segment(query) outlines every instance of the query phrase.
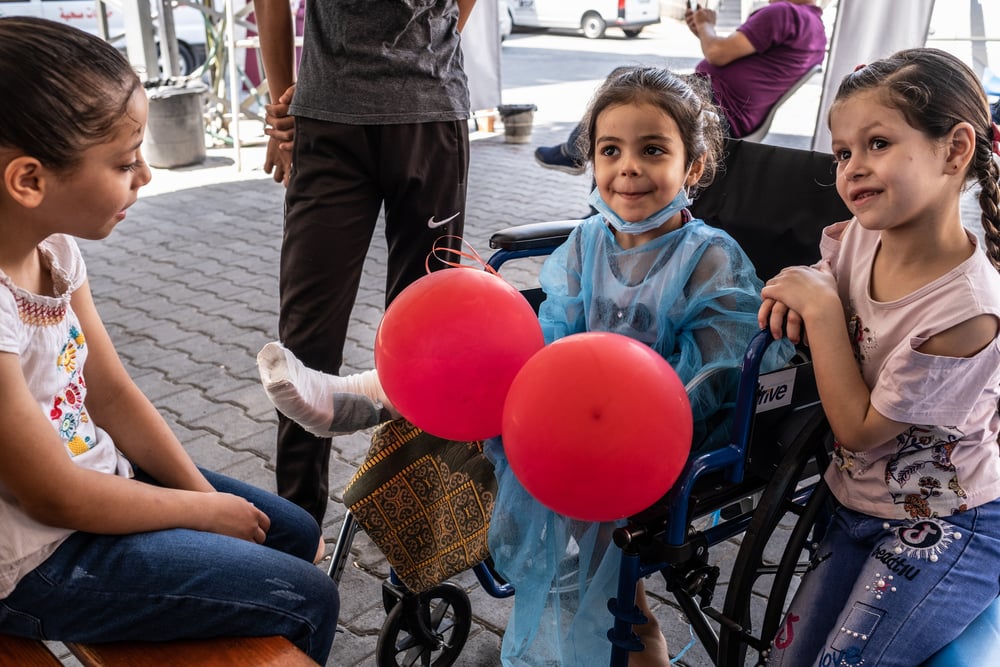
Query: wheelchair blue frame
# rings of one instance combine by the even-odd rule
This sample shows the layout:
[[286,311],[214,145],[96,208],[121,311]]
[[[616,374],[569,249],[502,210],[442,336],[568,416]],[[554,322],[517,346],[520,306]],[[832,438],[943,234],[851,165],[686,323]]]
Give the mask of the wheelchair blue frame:
[[[760,367],[766,351],[773,339],[769,332],[761,331],[753,338],[744,355],[731,428],[731,442],[727,446],[695,455],[689,462],[682,476],[670,491],[665,531],[662,539],[666,545],[680,548],[688,541],[689,503],[695,484],[708,473],[721,473],[726,482],[735,485],[743,481],[746,460],[757,402]],[[631,524],[615,531],[615,541],[623,551],[617,597],[609,602],[609,608],[616,621],[607,636],[613,645],[611,667],[627,667],[629,653],[642,648],[631,629],[633,625],[647,622],[635,605],[635,591],[638,580],[671,567],[668,561],[643,563],[639,551],[633,547],[644,527],[639,524]],[[750,518],[743,517],[736,520],[720,523],[703,530],[705,549],[742,533]],[[709,628],[703,626],[694,628],[703,641],[714,634]],[[713,645],[706,648],[714,655]]]

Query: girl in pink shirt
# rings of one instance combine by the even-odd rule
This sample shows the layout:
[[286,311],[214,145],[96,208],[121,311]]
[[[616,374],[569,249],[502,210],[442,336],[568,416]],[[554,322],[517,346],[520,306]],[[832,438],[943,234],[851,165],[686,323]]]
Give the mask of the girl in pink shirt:
[[[998,171],[993,154],[994,128],[983,89],[972,70],[952,55],[933,49],[911,49],[863,67],[844,78],[829,114],[838,191],[855,217],[824,231],[822,261],[815,266],[787,268],[764,287],[759,321],[775,335],[810,345],[820,396],[836,440],[833,462],[824,476],[838,502],[813,568],[804,578],[769,654],[769,665],[919,665],[960,634],[1000,593],[996,564],[1000,559],[1000,463],[998,448],[1000,377],[1000,238],[998,231]],[[986,250],[960,220],[960,195],[970,183],[979,187]]]

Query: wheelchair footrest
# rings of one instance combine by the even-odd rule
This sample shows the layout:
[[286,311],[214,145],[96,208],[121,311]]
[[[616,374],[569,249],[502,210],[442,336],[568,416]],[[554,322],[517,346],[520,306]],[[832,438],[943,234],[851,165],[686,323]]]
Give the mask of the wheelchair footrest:
[[627,610],[621,609],[617,599],[613,598],[608,601],[608,608],[614,618],[628,623],[631,625],[641,625],[647,623],[649,619],[633,604],[631,610]]
[[607,636],[612,645],[629,652],[640,652],[644,649],[644,645],[636,634],[630,631],[628,633],[628,637],[617,637],[613,629],[608,631]]

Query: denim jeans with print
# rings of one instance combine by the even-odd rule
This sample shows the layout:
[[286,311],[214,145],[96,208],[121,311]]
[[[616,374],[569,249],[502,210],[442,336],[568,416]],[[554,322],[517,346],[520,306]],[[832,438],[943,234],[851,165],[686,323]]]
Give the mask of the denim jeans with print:
[[885,520],[838,507],[818,552],[818,565],[804,577],[770,649],[769,667],[843,666],[916,667],[957,637],[1000,593],[1000,501],[993,502],[941,519]]
[[[320,535],[319,527],[308,513],[288,501],[237,480],[203,470],[213,488],[247,498],[271,518],[271,525],[263,545],[222,535],[186,529],[174,529],[127,535],[98,535],[80,532],[72,534],[50,557],[20,581],[11,594],[0,601],[0,631],[33,638],[85,642],[104,642],[120,640],[162,640],[224,636],[284,635],[321,664],[325,664],[333,640],[339,608],[338,587],[324,571],[312,564]],[[137,472],[138,479],[150,480]]]

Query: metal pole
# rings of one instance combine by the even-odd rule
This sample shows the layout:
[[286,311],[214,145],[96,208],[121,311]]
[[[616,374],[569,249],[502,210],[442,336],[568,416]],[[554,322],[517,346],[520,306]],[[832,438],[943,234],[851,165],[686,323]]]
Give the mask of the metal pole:
[[127,55],[130,62],[137,70],[140,77],[143,81],[155,80],[159,78],[159,69],[149,0],[125,0],[122,4]]
[[94,0],[95,7],[98,26],[98,34],[103,40],[107,41],[109,37],[109,31],[106,6],[103,0]]
[[234,162],[237,171],[242,171],[241,154],[241,142],[239,124],[241,112],[240,95],[242,83],[239,77],[236,60],[235,13],[232,0],[225,0],[226,20],[226,38],[227,64],[230,98],[230,134],[233,140]]
[[988,58],[985,40],[981,41],[977,38],[981,37],[985,38],[986,34],[981,0],[970,0],[970,24],[972,65],[977,76],[982,77],[984,69],[988,66]]
[[180,73],[179,62],[179,55],[173,13],[173,8],[171,0],[156,0],[158,15],[157,21],[159,30],[160,58],[164,78],[171,79],[178,77]]

